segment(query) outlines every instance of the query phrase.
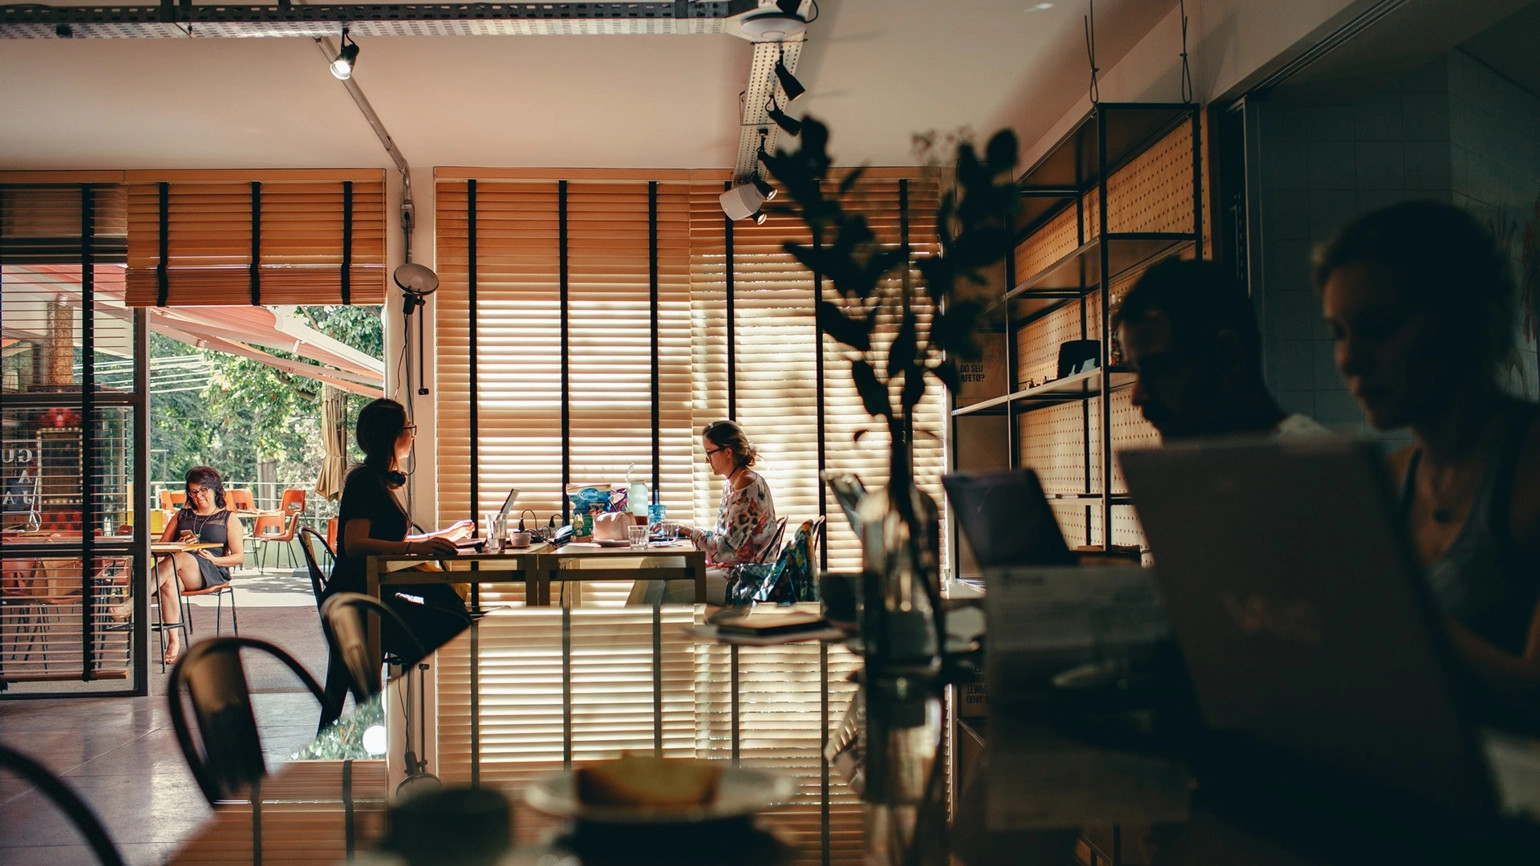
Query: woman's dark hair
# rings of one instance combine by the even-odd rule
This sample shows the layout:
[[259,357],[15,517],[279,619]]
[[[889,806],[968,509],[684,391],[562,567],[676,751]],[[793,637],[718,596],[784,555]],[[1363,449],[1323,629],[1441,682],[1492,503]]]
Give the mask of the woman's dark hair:
[[758,457],[758,450],[749,439],[741,426],[733,421],[724,419],[709,423],[702,429],[702,436],[717,447],[730,449],[733,453],[735,466],[748,469],[756,464]]
[[1370,265],[1390,273],[1410,303],[1435,312],[1443,326],[1454,357],[1494,374],[1508,358],[1513,345],[1516,311],[1516,290],[1508,258],[1489,231],[1467,212],[1452,205],[1430,200],[1398,203],[1359,217],[1317,254],[1313,280],[1319,293],[1337,270],[1354,265]]
[[[184,490],[196,483],[202,488],[213,492],[216,508],[224,508],[226,504],[226,497],[221,476],[214,468],[207,466],[195,466],[188,470],[185,476]],[[191,500],[189,499],[187,508],[191,508]]]
[[399,403],[386,397],[371,402],[361,409],[356,422],[355,437],[359,447],[365,454],[363,464],[382,474],[394,487],[404,483],[404,476],[398,483],[391,476],[394,470],[396,440],[407,425],[406,409]]

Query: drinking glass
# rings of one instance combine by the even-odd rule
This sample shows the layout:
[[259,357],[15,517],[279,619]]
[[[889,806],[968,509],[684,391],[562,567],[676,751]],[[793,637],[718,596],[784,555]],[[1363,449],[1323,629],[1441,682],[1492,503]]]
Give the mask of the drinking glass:
[[632,549],[641,549],[646,547],[648,532],[648,527],[644,525],[631,525],[627,527],[628,538]]
[[484,550],[488,553],[500,553],[503,536],[501,530],[502,517],[501,512],[495,511],[484,512],[485,536]]
[[666,520],[662,522],[662,533],[665,539],[669,541],[675,540],[679,533],[679,525],[678,521]]

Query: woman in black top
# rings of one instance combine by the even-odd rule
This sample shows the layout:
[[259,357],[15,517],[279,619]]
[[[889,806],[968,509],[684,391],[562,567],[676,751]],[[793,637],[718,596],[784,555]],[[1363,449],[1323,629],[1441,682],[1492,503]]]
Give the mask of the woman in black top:
[[[222,547],[178,553],[159,559],[155,572],[161,599],[177,598],[171,581],[178,578],[184,591],[220,585],[230,581],[230,567],[242,564],[244,553],[242,543],[243,531],[238,518],[226,509],[226,499],[221,477],[215,469],[207,466],[196,466],[185,475],[186,506],[169,521],[161,537],[162,542],[199,542],[217,544]],[[180,651],[178,630],[166,629],[165,660],[168,664],[175,661]],[[170,625],[180,621],[179,604],[163,604],[161,608],[165,624]]]
[[[435,533],[409,535],[410,520],[395,491],[405,484],[405,477],[398,469],[398,462],[410,455],[416,427],[409,423],[403,406],[394,400],[378,399],[361,409],[356,426],[356,438],[366,460],[348,473],[339,505],[339,531],[335,565],[326,592],[366,592],[366,557],[398,554],[452,556],[456,554],[455,540],[469,535],[473,524],[467,519]],[[451,639],[470,622],[461,598],[445,583],[381,587],[382,600],[402,616],[429,652]],[[386,626],[382,641],[384,649],[410,663],[416,662],[415,652]]]

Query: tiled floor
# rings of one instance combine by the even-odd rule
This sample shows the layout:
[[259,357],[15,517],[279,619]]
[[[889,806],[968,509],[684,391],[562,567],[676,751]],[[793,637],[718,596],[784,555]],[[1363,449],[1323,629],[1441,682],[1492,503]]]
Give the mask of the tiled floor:
[[[160,864],[209,815],[209,807],[186,766],[170,723],[164,677],[152,663],[151,696],[139,698],[0,700],[0,741],[34,757],[61,777],[95,809],[129,863]],[[53,804],[14,776],[0,771],[0,866],[31,864],[55,866],[95,862],[93,855]],[[292,652],[318,677],[324,676],[325,656],[308,584],[272,576],[250,582],[250,595],[240,599],[242,634],[269,639]],[[318,709],[315,700],[278,665],[251,659],[247,663],[264,750],[271,770],[314,737]]]

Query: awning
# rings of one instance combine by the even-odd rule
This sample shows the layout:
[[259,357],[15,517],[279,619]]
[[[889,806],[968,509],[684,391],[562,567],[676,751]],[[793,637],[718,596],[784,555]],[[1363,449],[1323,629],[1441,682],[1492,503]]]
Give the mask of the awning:
[[[383,395],[384,363],[309,327],[290,307],[227,306],[147,308],[151,330],[190,345],[245,357],[292,374],[312,378],[355,394],[376,399]],[[59,293],[47,287],[56,284],[65,289],[67,297],[79,298],[79,268],[66,265],[33,265],[7,268],[6,306],[29,303],[28,294],[37,295],[30,301],[42,304],[55,300]],[[100,269],[94,287],[99,311],[118,318],[131,319],[133,311],[125,306],[122,273],[114,268]],[[8,339],[40,340],[45,335],[26,333],[12,325],[35,318],[6,316],[3,335]],[[277,349],[316,362],[312,364],[279,357],[263,349]]]

